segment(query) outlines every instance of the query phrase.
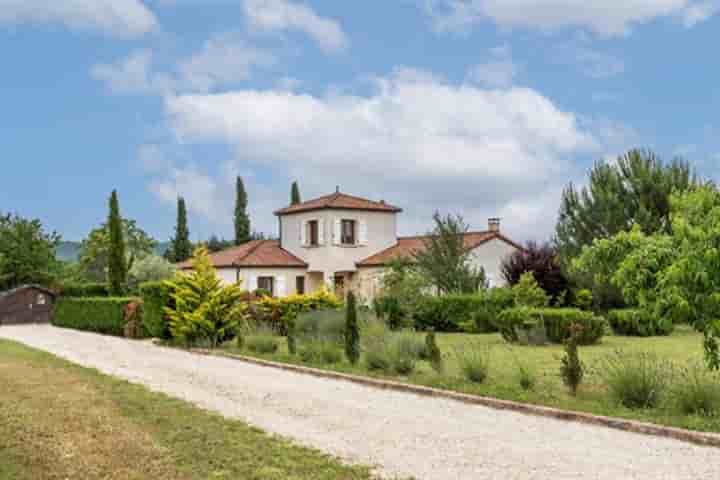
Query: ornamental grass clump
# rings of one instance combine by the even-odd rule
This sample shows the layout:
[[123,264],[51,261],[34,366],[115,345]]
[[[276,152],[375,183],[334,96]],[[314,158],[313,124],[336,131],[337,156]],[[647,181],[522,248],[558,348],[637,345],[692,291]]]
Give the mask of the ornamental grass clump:
[[301,360],[306,363],[333,364],[341,363],[343,356],[343,352],[337,343],[325,340],[315,340],[304,343],[299,350],[299,355]]
[[245,340],[245,347],[250,351],[254,353],[265,354],[273,354],[277,352],[279,347],[276,337],[262,334],[264,335],[256,335],[248,336]]
[[672,395],[675,404],[682,413],[688,415],[714,416],[720,413],[720,373],[708,371],[702,363],[693,363],[680,371],[677,380],[673,382]]
[[624,352],[619,350],[607,357],[600,363],[599,372],[606,384],[611,398],[619,404],[632,409],[657,407],[664,398],[673,378],[674,369],[671,363],[652,353],[642,352]]
[[482,383],[488,378],[490,359],[490,349],[477,346],[470,346],[468,347],[457,348],[455,353],[460,370],[465,379],[473,383]]

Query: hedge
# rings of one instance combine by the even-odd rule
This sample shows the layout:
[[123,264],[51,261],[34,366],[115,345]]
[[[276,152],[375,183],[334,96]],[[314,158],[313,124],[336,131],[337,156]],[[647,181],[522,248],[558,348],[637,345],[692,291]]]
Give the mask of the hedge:
[[52,322],[55,326],[118,336],[123,336],[125,323],[124,316],[124,310],[127,305],[138,299],[119,297],[97,297],[95,298],[60,298],[56,304]]
[[509,342],[514,343],[519,341],[518,331],[522,329],[531,330],[533,326],[543,325],[547,340],[553,343],[563,343],[570,337],[569,327],[573,324],[581,324],[584,328],[578,343],[582,345],[588,345],[596,343],[603,337],[607,324],[604,318],[597,316],[590,312],[572,308],[536,308],[520,307],[506,310],[499,315],[497,324],[504,339]]
[[663,319],[642,310],[636,309],[620,309],[616,310],[611,310],[606,314],[610,325],[615,333],[621,335],[648,337],[649,336],[662,336],[671,334],[674,329],[674,325],[671,319],[667,318]]
[[143,325],[148,335],[155,338],[170,339],[171,337],[169,325],[164,312],[164,308],[171,306],[170,288],[163,282],[146,282],[141,284],[139,288],[141,296],[143,300]]
[[512,306],[513,302],[512,291],[505,288],[494,288],[475,294],[454,294],[442,296],[427,296],[420,300],[414,314],[415,329],[426,330],[432,329],[438,332],[452,332],[467,331],[477,333],[485,333],[497,331],[496,319],[500,312]]
[[343,304],[335,295],[325,288],[321,289],[311,294],[300,295],[296,294],[281,298],[269,297],[262,297],[249,303],[248,315],[253,323],[266,325],[283,335],[287,334],[287,323],[300,313],[318,310],[336,310],[342,308]]
[[63,284],[60,288],[60,295],[64,297],[106,297],[110,296],[108,283],[95,283],[89,282],[87,283],[71,283]]

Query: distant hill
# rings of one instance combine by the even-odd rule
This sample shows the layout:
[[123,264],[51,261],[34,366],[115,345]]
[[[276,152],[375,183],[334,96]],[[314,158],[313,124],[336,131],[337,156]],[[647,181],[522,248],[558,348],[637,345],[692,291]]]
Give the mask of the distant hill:
[[[56,251],[56,255],[59,260],[66,261],[78,261],[81,247],[81,242],[73,241],[61,241]],[[154,252],[158,255],[162,256],[169,247],[170,242],[159,242]]]

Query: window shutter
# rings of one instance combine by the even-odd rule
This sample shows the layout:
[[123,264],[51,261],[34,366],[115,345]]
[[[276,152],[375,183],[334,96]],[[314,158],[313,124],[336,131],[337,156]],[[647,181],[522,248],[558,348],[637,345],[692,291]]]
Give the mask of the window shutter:
[[258,289],[257,288],[257,277],[251,274],[248,278],[248,291],[253,292]]
[[324,227],[325,222],[324,219],[319,219],[317,220],[318,230],[318,244],[323,246],[325,242]]
[[358,226],[359,232],[358,231],[359,240],[359,244],[362,245],[367,245],[368,241],[368,225],[366,219],[361,219],[359,223],[359,228]]
[[341,244],[341,227],[342,227],[341,223],[341,219],[337,218],[334,221],[333,242],[336,246]]
[[277,276],[276,278],[275,276],[276,292],[276,296],[279,297],[285,297],[287,293],[286,280],[285,276]]
[[301,224],[300,238],[301,246],[306,246],[308,243],[307,235],[308,225],[308,221],[302,221]]

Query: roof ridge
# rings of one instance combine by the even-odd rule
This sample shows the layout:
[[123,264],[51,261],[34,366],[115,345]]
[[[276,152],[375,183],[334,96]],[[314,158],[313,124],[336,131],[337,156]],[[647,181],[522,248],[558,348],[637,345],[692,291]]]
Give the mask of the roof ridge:
[[[433,235],[429,233],[427,234],[422,234],[406,236],[398,236],[397,239],[414,239],[425,238]],[[462,234],[463,235],[488,234],[489,233],[495,234],[500,232],[494,232],[491,230],[479,230],[475,231],[469,231]]]
[[256,242],[256,244],[250,248],[248,250],[244,255],[234,259],[232,263],[234,264],[238,263],[249,256],[249,255],[253,253],[264,243],[268,241],[269,240],[263,239],[255,239],[257,240],[252,240],[248,243],[252,242]]

